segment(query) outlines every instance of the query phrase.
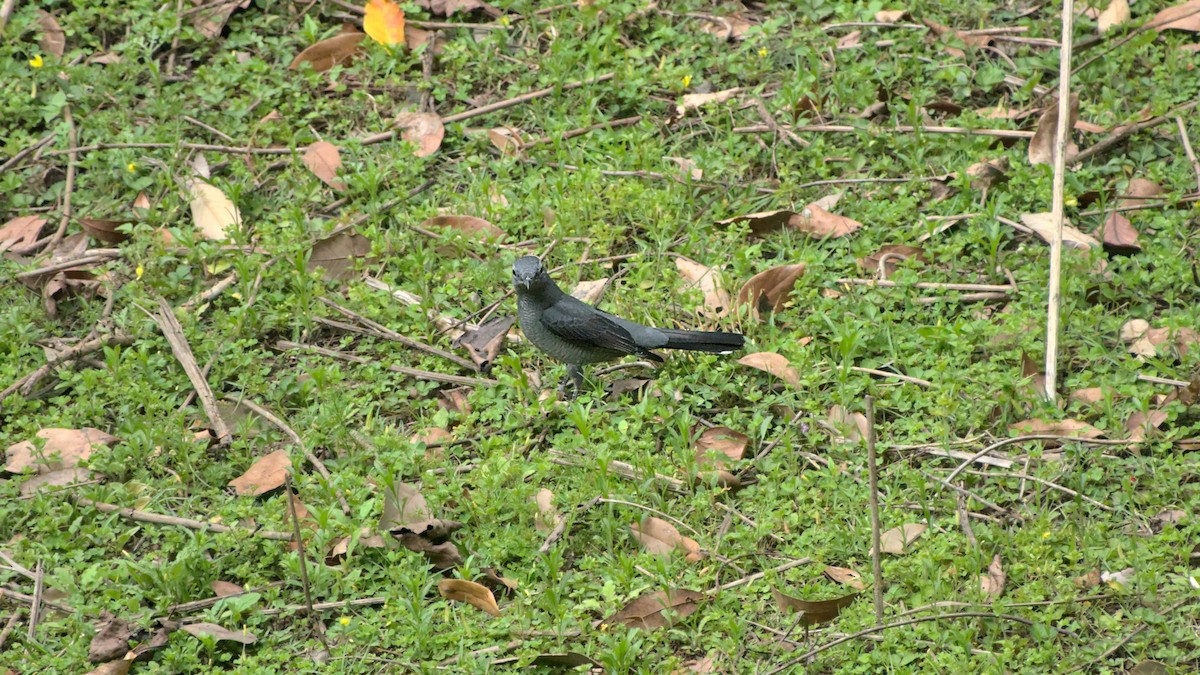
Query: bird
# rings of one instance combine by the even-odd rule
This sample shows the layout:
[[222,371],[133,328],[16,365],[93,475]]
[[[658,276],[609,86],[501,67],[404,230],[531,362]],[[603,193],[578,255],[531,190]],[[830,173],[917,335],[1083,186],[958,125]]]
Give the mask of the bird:
[[[554,359],[566,364],[568,374],[576,395],[583,384],[583,365],[618,359],[627,355],[634,355],[660,363],[665,360],[651,350],[658,349],[674,349],[727,354],[743,347],[746,338],[739,333],[715,331],[693,331],[650,327],[627,320],[598,309],[562,291],[553,280],[538,256],[528,255],[515,260],[512,268],[513,284],[517,299],[517,319],[524,335],[534,346]],[[565,389],[565,379],[559,389]]]

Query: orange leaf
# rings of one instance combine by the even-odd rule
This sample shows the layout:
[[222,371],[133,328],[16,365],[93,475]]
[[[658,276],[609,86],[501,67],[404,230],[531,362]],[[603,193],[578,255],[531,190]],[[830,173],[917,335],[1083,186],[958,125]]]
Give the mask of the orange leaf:
[[404,43],[405,36],[404,25],[404,14],[398,5],[390,0],[369,0],[365,7],[365,18],[363,24],[364,31],[374,40],[379,43],[388,46]]

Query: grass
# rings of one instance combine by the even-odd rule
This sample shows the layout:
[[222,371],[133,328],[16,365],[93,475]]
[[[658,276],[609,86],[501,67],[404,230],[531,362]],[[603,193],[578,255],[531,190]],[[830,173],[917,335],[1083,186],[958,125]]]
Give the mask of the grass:
[[[866,450],[826,422],[832,405],[861,412],[866,394],[877,398],[883,529],[920,522],[929,528],[904,554],[883,558],[885,620],[930,619],[829,648],[805,666],[815,672],[1120,672],[1149,658],[1186,673],[1200,665],[1195,619],[1197,456],[1196,407],[1158,399],[1175,388],[1137,380],[1139,374],[1189,381],[1200,365],[1200,350],[1165,347],[1141,361],[1128,354],[1119,329],[1134,317],[1171,328],[1197,327],[1196,239],[1195,176],[1173,123],[1138,133],[1066,175],[1071,223],[1090,232],[1136,176],[1157,181],[1168,203],[1129,215],[1144,250],[1129,256],[1066,252],[1060,391],[1105,387],[1102,402],[1050,404],[1031,394],[1021,357],[1041,355],[1049,247],[999,221],[1049,209],[1051,171],[1026,162],[1026,143],[975,136],[880,131],[888,125],[1033,128],[973,112],[992,104],[1033,109],[1057,72],[1058,50],[1011,41],[956,57],[923,28],[828,26],[874,20],[878,3],[776,3],[743,12],[755,25],[740,41],[722,42],[687,12],[731,16],[737,4],[602,2],[538,13],[538,2],[504,2],[504,30],[446,30],[430,78],[421,76],[425,50],[390,52],[372,43],[354,63],[323,73],[286,67],[304,47],[338,32],[342,8],[266,2],[235,10],[215,40],[154,2],[45,3],[67,34],[61,59],[39,48],[36,7],[19,2],[0,46],[0,156],[10,158],[51,133],[46,149],[0,171],[0,220],[43,214],[54,232],[67,190],[68,106],[80,146],[164,142],[169,148],[103,148],[79,153],[66,234],[80,232],[79,218],[128,219],[139,192],[154,205],[133,224],[117,258],[99,265],[104,294],[60,293],[50,314],[39,289],[15,281],[0,285],[0,385],[9,386],[47,361],[43,345],[117,332],[130,335],[0,403],[0,439],[7,448],[47,428],[99,428],[121,439],[89,460],[93,483],[22,496],[22,474],[0,478],[0,549],[44,579],[73,613],[44,612],[30,638],[28,604],[0,596],[0,629],[15,616],[0,662],[16,672],[81,670],[104,611],[151,632],[172,605],[211,597],[213,580],[257,590],[181,616],[257,635],[250,646],[177,632],[136,671],[436,671],[487,672],[497,658],[573,651],[614,672],[668,672],[709,658],[721,672],[767,672],[820,645],[873,626]],[[610,264],[578,261],[631,254],[601,306],[625,317],[662,326],[739,328],[753,351],[778,351],[798,371],[799,388],[725,358],[674,353],[652,377],[659,394],[608,398],[601,387],[641,369],[593,378],[577,401],[542,400],[564,370],[524,343],[509,342],[465,407],[446,402],[446,386],[389,372],[389,364],[470,376],[440,357],[324,327],[314,317],[337,318],[322,296],[409,337],[450,350],[426,310],[464,319],[507,293],[512,259],[553,246],[547,259],[562,286],[615,274]],[[1196,100],[1194,33],[1133,31],[1167,3],[1137,3],[1134,21],[1078,55],[1104,54],[1076,74],[1082,118],[1109,129]],[[957,463],[912,446],[949,447],[973,453],[1023,419],[1079,419],[1120,440],[1132,413],[1165,412],[1161,428],[1136,447],[1025,443],[1004,447],[1011,469],[976,465],[960,477],[972,536],[959,525],[956,492],[939,483]],[[236,417],[228,448],[193,439],[209,423],[178,360],[151,317],[160,296],[175,307],[191,349],[217,395],[252,400],[280,416],[332,473],[325,481],[282,432],[252,415]],[[697,316],[704,299],[678,276],[673,255],[717,266],[728,289],[779,263],[808,264],[787,306],[758,322],[745,314],[712,321]],[[435,516],[464,523],[452,538],[466,560],[443,575],[403,546],[367,547],[393,484],[417,484]],[[383,604],[322,612],[324,644],[307,616],[299,553],[246,530],[293,531],[285,493],[235,497],[226,484],[276,449],[290,452],[296,493],[307,510],[304,565],[314,603],[380,597]],[[361,143],[425,97],[444,116],[541,88],[607,74],[615,77],[449,126],[439,152],[417,160],[407,142]],[[332,282],[305,265],[313,244],[357,216],[373,253],[358,269],[424,300],[405,306],[358,280]],[[842,190],[835,212],[864,224],[853,236],[819,241],[789,230],[753,239],[744,223],[721,228],[716,221],[757,211],[800,207]],[[1019,37],[1058,38],[1056,10],[1019,16],[1005,4],[917,3],[902,24],[927,19],[959,29],[1023,27]],[[661,630],[628,629],[608,618],[641,594],[673,587],[704,591],[764,569],[766,577],[714,595],[692,614]],[[705,425],[723,425],[747,435],[745,489],[733,493],[696,478],[695,439]],[[197,236],[184,186],[200,153],[245,223],[224,243]],[[854,262],[890,243],[914,244],[950,215],[975,215],[923,242],[925,264],[902,264],[892,290],[838,285],[836,278],[867,276]],[[826,564],[858,570],[869,589],[832,621],[805,629],[775,603],[771,589],[813,601],[851,592],[821,576]],[[645,552],[628,530],[654,509],[682,522],[710,556],[698,563]],[[479,580],[489,566],[518,583],[495,618],[437,593],[442,576]],[[227,534],[136,522],[71,501],[73,496],[236,527]],[[506,232],[500,242],[446,232],[431,239],[411,227],[441,212],[482,216]],[[336,193],[303,166],[302,149],[322,138],[340,146],[346,191]],[[1019,287],[1009,300],[970,304],[909,282],[1006,284],[1009,272]],[[804,145],[735,128],[764,124],[756,98],[777,124],[855,124],[857,133],[797,132]],[[571,526],[545,554],[532,497],[544,487]],[[514,157],[496,152],[483,130],[502,126],[551,140]],[[970,186],[968,166],[1000,155],[1011,160],[1006,181],[983,192]],[[681,95],[736,87],[739,97],[672,119]],[[998,554],[1008,581],[999,598],[983,594],[978,578]],[[282,339],[365,356],[363,364],[277,348]],[[183,143],[294,148],[284,156],[191,150]],[[689,157],[705,172],[700,181],[654,179],[678,169],[663,157]],[[933,383],[924,387],[854,372],[853,366],[895,371]],[[639,123],[562,139],[565,132],[637,114]],[[456,442],[432,452],[413,435],[435,426]],[[186,311],[180,305],[232,273],[234,285]],[[0,568],[7,589],[33,595],[33,580]],[[1133,569],[1125,578],[1081,588],[1077,577]],[[935,619],[935,611],[995,613],[1029,621],[973,617]],[[0,265],[6,279],[41,263],[7,258]],[[804,188],[815,180],[902,179]],[[863,30],[858,48],[834,48],[850,30]],[[342,559],[325,558],[341,537],[354,542]],[[933,100],[961,105],[959,114],[926,109]],[[612,462],[626,462],[641,479],[610,472]],[[1187,512],[1178,523],[1154,518],[1171,508]],[[1079,19],[1078,39],[1094,34],[1094,21]],[[449,21],[493,21],[484,14],[456,14]],[[407,17],[442,20],[409,3]],[[883,101],[871,127],[860,112]],[[679,493],[655,473],[685,482]],[[1101,136],[1078,131],[1081,148]],[[814,562],[770,572],[800,557]],[[935,195],[934,176],[953,189]],[[1200,129],[1184,114],[1194,144]]]

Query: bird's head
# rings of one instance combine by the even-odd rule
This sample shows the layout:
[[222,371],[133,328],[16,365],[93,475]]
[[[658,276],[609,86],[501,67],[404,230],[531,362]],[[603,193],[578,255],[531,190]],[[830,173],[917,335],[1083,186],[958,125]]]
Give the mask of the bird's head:
[[541,261],[538,257],[529,255],[521,257],[514,262],[512,270],[514,288],[519,292],[526,292],[535,290],[549,280],[549,276],[543,267]]

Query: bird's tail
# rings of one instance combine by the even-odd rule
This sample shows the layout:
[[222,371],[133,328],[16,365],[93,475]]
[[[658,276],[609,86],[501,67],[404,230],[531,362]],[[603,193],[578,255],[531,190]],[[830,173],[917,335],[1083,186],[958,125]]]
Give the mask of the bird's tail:
[[666,336],[669,341],[662,347],[668,349],[679,349],[724,354],[730,353],[743,347],[745,339],[741,334],[729,332],[712,332],[679,330],[659,328],[658,330]]

